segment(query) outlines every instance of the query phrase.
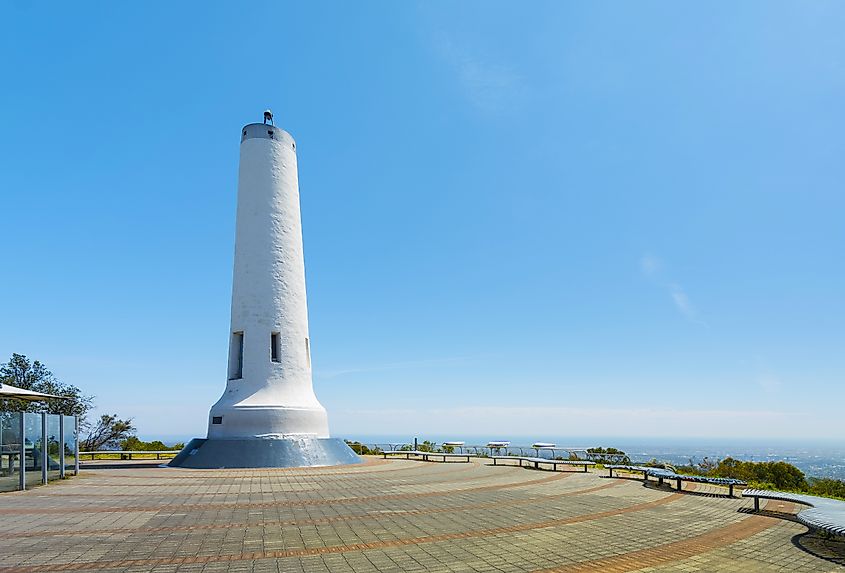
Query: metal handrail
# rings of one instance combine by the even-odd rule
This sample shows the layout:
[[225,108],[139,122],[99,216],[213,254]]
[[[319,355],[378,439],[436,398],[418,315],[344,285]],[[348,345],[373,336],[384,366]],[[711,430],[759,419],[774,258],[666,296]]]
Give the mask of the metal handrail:
[[180,452],[180,450],[96,450],[94,451],[80,451],[78,455],[83,456],[91,455],[91,460],[94,460],[96,455],[126,455],[130,461],[133,455],[156,455],[156,459],[161,459],[161,456],[169,454],[174,456]]
[[[476,457],[485,457],[493,455],[494,450],[499,454],[521,456],[526,456],[525,451],[536,452],[537,457],[541,457],[540,452],[546,451],[550,452],[550,459],[554,459],[560,453],[561,455],[565,453],[570,456],[575,455],[575,459],[585,459],[589,460],[600,454],[590,454],[587,447],[540,447],[513,445],[499,447],[467,444],[460,447],[463,452],[467,452]],[[353,441],[349,446],[360,453],[365,448],[372,450],[377,448],[382,451],[396,451],[406,446],[413,450],[413,444],[409,442],[371,443]],[[436,449],[438,445],[442,448],[444,444],[432,442],[432,446]],[[445,447],[458,447],[460,446],[450,446],[445,443]],[[612,454],[607,456],[614,456],[619,454]],[[583,454],[583,458],[579,454]]]

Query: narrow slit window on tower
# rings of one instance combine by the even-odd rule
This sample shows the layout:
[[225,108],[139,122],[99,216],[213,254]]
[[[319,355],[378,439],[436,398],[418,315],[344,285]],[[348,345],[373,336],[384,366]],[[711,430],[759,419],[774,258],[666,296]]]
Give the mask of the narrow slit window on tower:
[[305,343],[306,359],[307,367],[310,368],[311,366],[310,344],[309,338],[305,337]]
[[230,346],[229,373],[229,380],[241,379],[243,376],[243,362],[244,340],[244,334],[242,330],[238,332],[233,332]]
[[280,334],[277,332],[273,332],[271,335],[270,346],[271,344],[271,362],[280,362],[280,350],[279,346],[280,342]]

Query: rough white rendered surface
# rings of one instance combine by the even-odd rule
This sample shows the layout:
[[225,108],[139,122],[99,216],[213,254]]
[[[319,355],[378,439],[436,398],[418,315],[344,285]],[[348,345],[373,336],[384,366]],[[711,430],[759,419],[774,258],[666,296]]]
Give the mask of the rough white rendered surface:
[[[208,439],[311,437],[328,438],[329,434],[326,412],[315,396],[312,385],[303,251],[295,142],[287,132],[269,125],[251,124],[244,128],[240,156],[230,337],[230,377],[238,354],[232,333],[243,332],[242,378],[228,380],[224,394],[210,410]],[[278,362],[272,360],[271,333],[278,333]],[[212,423],[216,417],[222,418],[221,424]]]

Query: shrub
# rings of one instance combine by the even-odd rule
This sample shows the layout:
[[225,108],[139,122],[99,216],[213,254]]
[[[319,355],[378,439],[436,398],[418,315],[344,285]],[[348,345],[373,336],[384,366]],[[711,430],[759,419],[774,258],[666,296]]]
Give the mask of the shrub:
[[770,484],[776,489],[799,491],[805,491],[808,486],[803,473],[796,467],[784,461],[758,462],[741,461],[729,457],[720,461],[712,471],[708,472],[708,475],[740,479],[755,484]]
[[809,483],[808,492],[814,495],[819,495],[829,497],[834,497],[842,499],[845,499],[845,482],[840,480],[828,478],[809,478]]
[[141,440],[136,436],[131,436],[119,442],[120,449],[130,451],[167,451],[171,450],[176,451],[183,449],[185,445],[182,443],[177,443],[172,446],[168,446],[159,440],[156,440],[148,442]]
[[372,449],[365,445],[357,441],[344,440],[354,452],[360,455],[366,455],[377,454],[381,452],[378,448]]
[[418,451],[427,452],[435,452],[435,444],[428,440],[422,441],[422,443],[418,445]]
[[622,464],[627,465],[631,463],[629,456],[623,451],[610,447],[608,448],[598,447],[587,449],[587,458],[600,464]]

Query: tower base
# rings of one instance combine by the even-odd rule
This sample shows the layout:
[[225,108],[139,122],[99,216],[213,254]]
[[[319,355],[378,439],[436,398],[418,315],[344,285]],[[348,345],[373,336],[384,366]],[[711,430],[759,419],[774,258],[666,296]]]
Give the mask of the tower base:
[[343,440],[336,438],[235,439],[210,439],[196,438],[191,440],[181,452],[171,460],[168,466],[173,467],[199,469],[248,468],[281,468],[344,465],[361,463],[361,459],[355,454]]

